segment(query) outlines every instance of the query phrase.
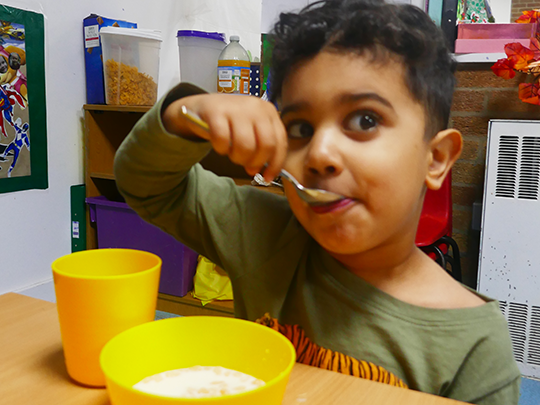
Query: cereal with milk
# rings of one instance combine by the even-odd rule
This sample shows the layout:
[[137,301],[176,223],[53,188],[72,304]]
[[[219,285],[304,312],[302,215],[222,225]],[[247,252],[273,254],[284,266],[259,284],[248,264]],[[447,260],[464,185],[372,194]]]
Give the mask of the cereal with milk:
[[145,378],[132,387],[136,389],[148,393],[162,396],[182,398],[193,398],[216,397],[240,393],[252,390],[264,385],[265,382],[250,375],[233,370],[217,366],[193,366],[195,367],[185,368],[167,371],[150,376]]

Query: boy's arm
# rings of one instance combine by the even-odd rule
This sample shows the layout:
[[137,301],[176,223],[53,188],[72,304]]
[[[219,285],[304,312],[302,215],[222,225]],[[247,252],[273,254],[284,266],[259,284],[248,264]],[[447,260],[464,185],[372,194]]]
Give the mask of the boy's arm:
[[203,140],[187,139],[168,133],[164,127],[161,118],[163,110],[175,100],[194,94],[203,94],[204,91],[195,86],[187,84],[180,84],[173,89],[163,98],[158,101],[136,124],[120,146],[115,156],[114,165],[115,179],[120,192],[131,202],[136,205],[138,200],[144,199],[150,196],[160,194],[174,183],[180,183],[187,175],[190,168],[202,159],[211,150],[211,145]]
[[[168,133],[162,123],[161,114],[168,103],[201,90],[193,86],[184,84],[175,88],[138,122],[119,148],[115,158],[115,176],[118,188],[128,203],[142,218],[166,231],[191,248],[226,269],[248,268],[242,263],[255,261],[255,257],[243,256],[241,252],[255,252],[262,258],[265,254],[251,245],[256,243],[271,247],[273,237],[276,242],[278,233],[283,230],[290,217],[284,198],[249,187],[236,187],[231,179],[221,178],[203,169],[197,164],[211,149],[210,143],[197,139],[188,139]],[[250,229],[255,226],[261,229]]]

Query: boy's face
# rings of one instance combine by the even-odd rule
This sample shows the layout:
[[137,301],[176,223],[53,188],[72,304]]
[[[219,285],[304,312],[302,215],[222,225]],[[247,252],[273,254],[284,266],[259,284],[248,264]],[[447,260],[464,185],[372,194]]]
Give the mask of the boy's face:
[[341,203],[319,209],[310,207],[299,198],[291,184],[284,180],[286,194],[294,214],[307,231],[328,251],[336,256],[359,254],[366,252],[391,252],[400,247],[413,247],[419,215],[422,209],[424,186],[429,164],[429,142],[424,138],[425,116],[423,107],[413,99],[404,81],[403,65],[394,61],[374,64],[367,57],[325,51],[296,66],[286,78],[282,92],[282,118],[289,135],[289,149],[285,166],[304,186],[328,190],[349,197]]

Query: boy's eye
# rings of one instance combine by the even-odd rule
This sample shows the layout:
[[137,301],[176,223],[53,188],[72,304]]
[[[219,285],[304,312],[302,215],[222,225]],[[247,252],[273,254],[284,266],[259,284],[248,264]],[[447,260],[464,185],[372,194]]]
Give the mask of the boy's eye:
[[288,137],[292,139],[299,139],[312,137],[314,132],[313,127],[309,123],[305,122],[293,122],[287,126]]
[[346,119],[345,124],[346,128],[353,131],[368,131],[372,130],[379,125],[381,120],[379,116],[372,112],[367,112],[356,112],[352,114]]

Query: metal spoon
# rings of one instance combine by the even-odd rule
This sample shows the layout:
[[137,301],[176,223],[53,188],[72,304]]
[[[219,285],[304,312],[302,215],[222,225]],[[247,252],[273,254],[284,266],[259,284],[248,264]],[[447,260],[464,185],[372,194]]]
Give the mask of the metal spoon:
[[[316,206],[317,205],[323,205],[336,202],[346,198],[342,195],[331,192],[326,190],[309,188],[303,186],[288,172],[282,168],[279,174],[293,184],[299,197],[310,205]],[[208,124],[204,121],[195,113],[191,111],[186,107],[182,106],[181,111],[184,117],[194,124],[199,128],[204,131],[203,135],[207,134],[209,130]]]

